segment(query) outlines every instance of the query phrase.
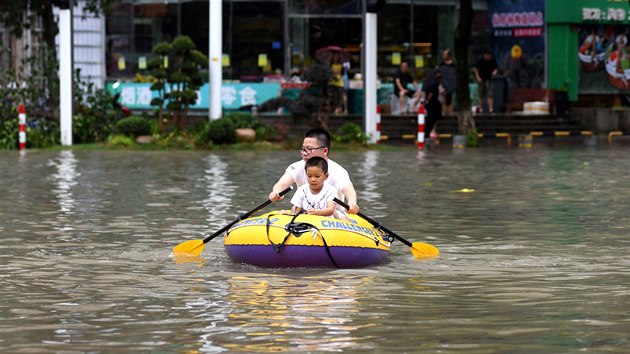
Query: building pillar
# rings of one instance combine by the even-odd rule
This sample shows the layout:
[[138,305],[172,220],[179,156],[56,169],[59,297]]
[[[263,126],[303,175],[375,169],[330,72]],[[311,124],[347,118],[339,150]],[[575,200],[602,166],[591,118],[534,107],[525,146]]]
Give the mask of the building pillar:
[[222,113],[221,89],[222,83],[222,0],[209,0],[209,65],[210,85],[209,116],[211,120],[220,118]]
[[60,120],[61,142],[63,146],[72,146],[72,116],[73,112],[72,65],[72,10],[70,5],[69,8],[62,8],[59,12],[59,57],[60,61],[59,66],[60,94]]
[[364,62],[365,64],[363,77],[364,81],[364,130],[369,139],[369,143],[376,144],[376,126],[377,104],[377,13],[366,12],[364,20],[365,21],[364,40]]

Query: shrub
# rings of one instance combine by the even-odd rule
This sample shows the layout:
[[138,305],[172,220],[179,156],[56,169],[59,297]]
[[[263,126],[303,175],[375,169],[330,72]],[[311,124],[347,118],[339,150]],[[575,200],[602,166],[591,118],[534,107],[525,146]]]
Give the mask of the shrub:
[[226,117],[233,120],[235,128],[250,128],[255,130],[256,134],[256,140],[260,141],[263,140],[269,140],[273,138],[277,133],[277,132],[273,126],[266,125],[260,122],[257,118],[253,116],[249,113],[243,112],[234,112],[227,115]]
[[338,133],[334,137],[335,141],[346,143],[357,143],[366,144],[368,140],[366,135],[358,124],[354,123],[345,123],[338,129]]
[[116,123],[116,131],[120,134],[127,136],[134,137],[141,135],[149,135],[151,132],[151,123],[146,119],[142,117],[138,116],[130,116],[130,117],[122,119]]
[[480,146],[478,138],[478,133],[476,129],[471,129],[468,133],[466,137],[466,146],[469,147],[478,147]]
[[31,125],[27,129],[27,148],[45,148],[60,144],[61,136],[58,122],[47,120],[42,120],[38,122],[31,122]]
[[204,144],[230,144],[236,142],[235,132],[236,126],[234,120],[228,117],[224,117],[207,122],[201,132],[199,141]]
[[76,106],[77,115],[73,117],[73,143],[90,143],[104,141],[113,131],[117,122],[125,116],[122,110],[118,109],[114,106],[115,96],[111,94],[104,88],[97,88],[92,81],[82,81],[80,74],[80,70],[75,70],[74,95]]
[[0,126],[0,149],[10,150],[18,147],[18,119],[6,119]]
[[109,137],[108,141],[108,145],[114,147],[129,147],[134,145],[135,143],[134,141],[131,137],[123,135],[113,135]]

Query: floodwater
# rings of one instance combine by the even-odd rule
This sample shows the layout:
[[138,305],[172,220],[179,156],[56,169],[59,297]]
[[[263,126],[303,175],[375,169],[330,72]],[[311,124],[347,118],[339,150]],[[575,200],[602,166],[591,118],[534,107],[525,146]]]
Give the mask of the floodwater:
[[419,154],[416,150],[340,152],[331,156],[348,169],[359,193],[362,211],[409,241],[431,243],[443,252],[434,260],[415,261],[408,247],[395,241],[387,263],[364,269],[267,269],[232,263],[225,254],[220,236],[208,243],[199,262],[176,263],[171,256],[172,247],[186,240],[204,238],[262,202],[285,167],[298,158],[297,152],[184,152],[56,151],[0,152],[0,350],[9,353],[181,352],[241,352],[524,353],[627,352],[630,345],[630,147],[535,146],[531,149],[488,147],[455,152],[446,147]]

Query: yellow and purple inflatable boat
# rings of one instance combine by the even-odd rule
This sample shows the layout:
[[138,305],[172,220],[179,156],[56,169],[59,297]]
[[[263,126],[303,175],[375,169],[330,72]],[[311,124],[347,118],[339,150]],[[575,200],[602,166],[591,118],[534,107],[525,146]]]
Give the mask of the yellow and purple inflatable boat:
[[352,221],[348,222],[333,218],[303,214],[295,215],[271,212],[263,215],[251,217],[240,221],[228,230],[224,239],[226,253],[235,262],[267,267],[322,267],[355,268],[379,264],[387,258],[392,240],[390,236],[363,220],[350,215]]

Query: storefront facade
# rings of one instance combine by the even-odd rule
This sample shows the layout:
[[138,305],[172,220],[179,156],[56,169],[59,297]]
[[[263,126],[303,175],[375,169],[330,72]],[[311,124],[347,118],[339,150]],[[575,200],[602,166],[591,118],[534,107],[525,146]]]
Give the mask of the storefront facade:
[[[365,0],[277,0],[255,1],[223,0],[223,75],[224,85],[251,83],[248,88],[256,90],[256,83],[274,84],[282,77],[301,72],[315,61],[315,51],[326,46],[339,46],[349,53],[350,63],[349,78],[359,78],[363,64],[361,49],[363,40]],[[142,1],[115,2],[106,20],[107,81],[121,81],[127,83],[142,83],[149,74],[146,64],[151,56],[151,47],[162,41],[169,41],[181,34],[191,37],[201,52],[208,53],[208,1]],[[402,61],[407,61],[419,82],[439,63],[441,51],[452,48],[457,11],[459,0],[413,0],[399,1],[389,0],[380,10],[378,17],[378,75],[383,84],[389,83]],[[487,1],[474,1],[480,31],[484,32],[483,19],[487,17]],[[472,41],[473,49],[487,46],[487,36],[477,31]],[[241,103],[233,99],[231,103],[223,107],[233,108]],[[203,105],[195,108],[203,109]]]
[[548,39],[548,87],[557,90],[567,90],[571,100],[577,100],[579,95],[627,95],[630,91],[630,50],[628,39],[630,32],[630,7],[627,0],[573,0],[569,6],[564,0],[546,0]]

